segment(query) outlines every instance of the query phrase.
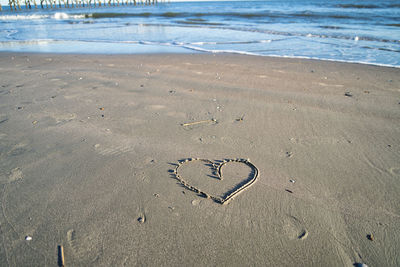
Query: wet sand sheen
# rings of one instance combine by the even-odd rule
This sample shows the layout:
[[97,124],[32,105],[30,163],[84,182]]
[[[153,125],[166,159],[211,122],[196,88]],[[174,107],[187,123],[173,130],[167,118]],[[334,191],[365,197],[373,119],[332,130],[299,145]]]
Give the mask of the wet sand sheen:
[[[400,165],[398,160],[400,155],[400,90],[399,69],[343,63],[230,55],[141,55],[135,56],[20,54],[0,53],[0,231],[0,265],[22,266],[26,265],[57,266],[61,247],[65,264],[71,266],[180,266],[184,265],[283,266],[333,265],[350,266],[355,263],[384,266],[399,265],[400,213]],[[215,164],[230,159],[250,159],[260,172],[255,183],[223,205],[187,189],[175,178],[174,171],[179,161],[190,158],[208,159]],[[214,169],[192,162],[182,164],[182,177],[197,188],[223,194],[251,176],[252,169],[242,163],[230,163],[223,167],[223,180],[219,183]]]

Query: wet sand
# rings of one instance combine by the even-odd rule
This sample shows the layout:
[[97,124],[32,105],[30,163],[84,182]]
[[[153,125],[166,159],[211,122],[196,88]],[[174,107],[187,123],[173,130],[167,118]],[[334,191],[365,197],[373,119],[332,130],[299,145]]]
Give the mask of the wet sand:
[[[400,69],[345,63],[232,55],[68,55],[0,53],[0,266],[58,266],[58,246],[63,246],[66,266],[351,266],[357,262],[371,266],[400,266],[400,97]],[[252,185],[237,194],[253,177],[254,169],[240,160],[224,163],[222,177],[217,168],[227,159],[249,159],[259,173]],[[232,198],[222,204],[214,200],[228,195],[233,192]],[[188,158],[210,159],[184,162]]]

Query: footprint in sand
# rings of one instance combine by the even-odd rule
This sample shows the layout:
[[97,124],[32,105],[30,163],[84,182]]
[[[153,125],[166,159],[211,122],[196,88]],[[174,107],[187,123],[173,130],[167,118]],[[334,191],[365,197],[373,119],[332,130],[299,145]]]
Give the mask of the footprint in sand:
[[73,120],[77,117],[76,114],[72,113],[69,113],[65,114],[56,114],[51,116],[55,119],[55,120],[57,124],[60,123],[68,122]]
[[161,110],[166,108],[166,106],[162,105],[149,105],[145,108],[148,110]]
[[191,204],[194,206],[196,206],[200,204],[201,200],[199,199],[196,199],[192,200]]
[[27,153],[27,148],[26,150],[27,145],[23,143],[19,143],[19,144],[14,145],[11,150],[6,153],[11,156],[16,156],[24,154],[26,151]]
[[73,247],[75,246],[75,239],[76,239],[75,235],[76,235],[74,230],[72,229],[71,229],[67,231],[67,239],[70,246]]
[[122,145],[118,145],[109,147],[105,147],[99,144],[95,144],[97,145],[94,145],[95,151],[101,155],[106,156],[117,156],[125,153],[129,153],[134,151],[134,146],[128,145],[130,144]]
[[289,139],[292,143],[307,146],[326,145],[333,145],[351,143],[351,141],[344,138],[339,138],[327,136],[323,137],[313,137],[297,138],[293,137]]
[[23,174],[21,170],[18,168],[13,169],[10,173],[10,174],[8,178],[8,182],[11,183],[15,181],[20,180],[23,178]]
[[67,230],[67,241],[70,248],[75,257],[81,259],[83,263],[84,261],[94,262],[98,258],[101,253],[101,246],[102,246],[101,242],[98,238],[98,235],[80,235],[73,229]]
[[76,239],[76,234],[75,230],[71,229],[67,231],[67,239],[68,243],[72,250],[75,255],[79,255],[81,253],[79,249],[79,244]]
[[217,137],[212,135],[213,136],[200,136],[202,137],[194,136],[193,135],[192,140],[194,140],[200,143],[205,144],[212,144],[216,142],[217,141]]
[[283,222],[283,234],[287,236],[290,240],[294,240],[296,239],[303,240],[307,238],[308,236],[308,231],[303,227],[301,223],[296,217],[290,216],[286,218],[285,218]]

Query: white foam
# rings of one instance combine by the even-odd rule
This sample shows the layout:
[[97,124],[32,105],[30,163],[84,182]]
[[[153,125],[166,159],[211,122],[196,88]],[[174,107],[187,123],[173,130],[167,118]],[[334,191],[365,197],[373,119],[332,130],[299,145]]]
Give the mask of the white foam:
[[32,20],[51,19],[63,20],[68,19],[80,19],[85,18],[85,15],[69,15],[66,13],[62,12],[58,12],[53,15],[41,15],[37,14],[29,15],[6,15],[0,16],[0,20],[12,21],[19,20]]
[[62,12],[58,12],[54,14],[53,18],[58,20],[63,19],[69,19],[69,15],[65,13]]
[[201,48],[193,46],[187,45],[183,45],[182,47],[196,51],[205,52],[216,54],[221,53],[229,53],[247,55],[258,56],[259,54],[244,51],[232,50],[214,50]]
[[34,15],[6,15],[0,16],[0,20],[37,20],[42,19],[49,18],[49,15],[40,15],[36,14]]
[[207,44],[211,45],[215,45],[218,43],[216,42],[194,42],[190,44],[197,45],[207,45]]
[[309,59],[315,60],[328,61],[337,62],[350,63],[361,64],[379,66],[385,67],[400,68],[400,66],[387,64],[383,64],[371,62],[356,61],[346,60],[335,59],[323,58],[312,57],[302,56],[296,56],[274,55],[267,55],[237,50],[218,50],[206,49],[193,46],[189,45],[183,45],[182,47],[192,50],[196,51],[216,54],[223,53],[240,54],[244,55],[257,56],[269,57],[288,58]]

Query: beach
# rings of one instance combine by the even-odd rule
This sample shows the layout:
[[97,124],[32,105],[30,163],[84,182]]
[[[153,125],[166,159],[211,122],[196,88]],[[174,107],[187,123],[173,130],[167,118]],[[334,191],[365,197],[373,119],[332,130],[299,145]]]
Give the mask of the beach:
[[[304,59],[296,59],[227,54],[199,54],[97,55],[13,53],[1,52],[0,57],[0,266],[57,266],[60,260],[58,245],[64,248],[65,266],[352,266],[358,262],[373,266],[399,266],[400,260],[400,68]],[[226,197],[231,192],[233,197],[222,204],[211,197]],[[215,172],[223,163],[223,177]],[[241,190],[253,178],[254,183]]]

